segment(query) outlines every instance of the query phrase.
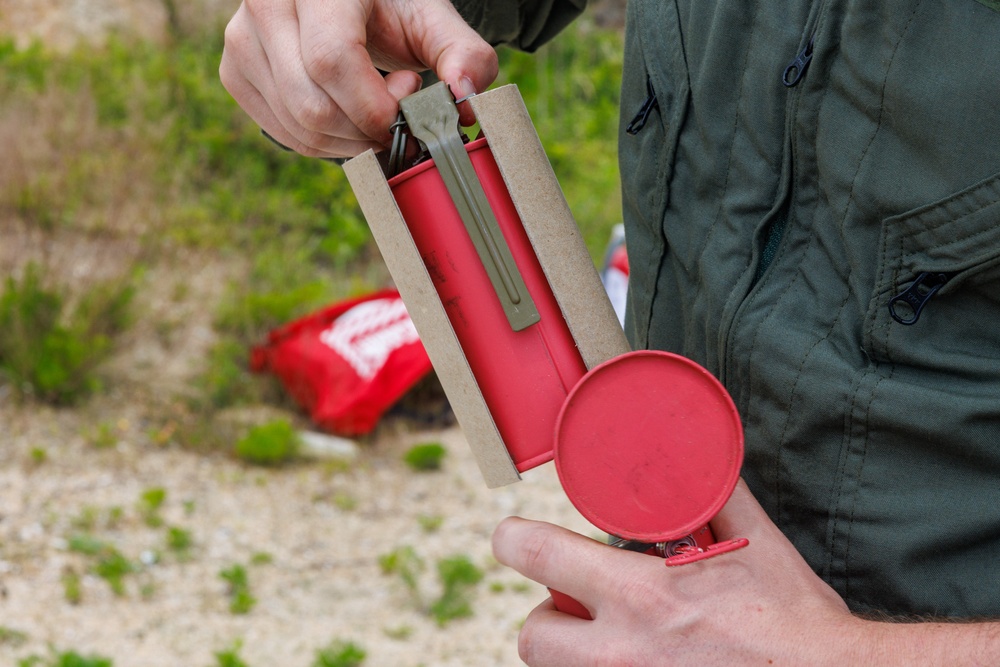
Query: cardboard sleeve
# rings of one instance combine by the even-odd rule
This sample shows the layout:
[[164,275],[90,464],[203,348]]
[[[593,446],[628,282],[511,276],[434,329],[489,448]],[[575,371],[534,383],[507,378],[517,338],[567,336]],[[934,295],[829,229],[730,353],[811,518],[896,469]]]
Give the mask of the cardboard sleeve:
[[[587,369],[628,351],[628,344],[516,86],[508,85],[477,95],[469,100],[539,261]],[[509,484],[521,478],[509,454],[430,277],[397,206],[378,158],[371,150],[345,163],[344,168],[364,215],[468,441],[486,483],[491,488]]]

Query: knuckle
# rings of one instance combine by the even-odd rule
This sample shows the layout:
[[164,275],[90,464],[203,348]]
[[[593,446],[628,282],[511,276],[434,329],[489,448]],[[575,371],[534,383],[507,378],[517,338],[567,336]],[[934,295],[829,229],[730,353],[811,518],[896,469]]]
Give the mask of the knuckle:
[[496,50],[485,43],[481,43],[475,47],[473,57],[483,65],[484,69],[496,77],[499,67],[499,59]]
[[304,128],[312,132],[318,132],[330,128],[337,120],[338,109],[332,99],[324,95],[314,94],[303,98],[293,112],[294,119]]
[[239,65],[243,60],[243,55],[246,50],[246,46],[248,38],[247,34],[231,23],[226,28],[224,34],[223,54],[221,60],[220,70],[235,70],[239,69]]
[[223,33],[224,45],[224,50],[228,50],[232,52],[241,53],[249,50],[249,46],[255,38],[255,34],[252,26],[246,19],[245,15],[240,11],[229,21],[225,28]]
[[550,533],[541,526],[534,526],[526,532],[520,548],[520,557],[526,571],[532,573],[541,573],[547,570],[552,557],[553,542]]
[[345,77],[349,75],[350,68],[348,64],[352,59],[345,57],[342,48],[333,40],[326,43],[316,42],[310,45],[303,44],[303,65],[308,76],[315,82],[336,84]]
[[260,21],[265,19],[269,5],[268,0],[243,0],[243,5],[250,16],[254,17],[254,19]]

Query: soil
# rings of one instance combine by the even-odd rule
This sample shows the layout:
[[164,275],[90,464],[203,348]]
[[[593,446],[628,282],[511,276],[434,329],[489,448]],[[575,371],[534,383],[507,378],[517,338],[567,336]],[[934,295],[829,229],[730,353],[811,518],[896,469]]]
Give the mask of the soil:
[[[0,481],[0,627],[23,634],[25,641],[0,640],[0,664],[11,665],[31,654],[49,656],[50,648],[112,658],[116,667],[206,667],[217,664],[214,654],[242,642],[239,654],[249,665],[312,665],[316,650],[335,640],[353,641],[367,651],[366,666],[520,665],[515,643],[521,621],[546,592],[491,560],[490,535],[500,518],[513,514],[548,520],[593,534],[562,494],[551,464],[527,474],[522,482],[502,489],[486,490],[459,429],[389,432],[361,446],[353,462],[311,461],[276,470],[249,467],[224,456],[198,454],[176,447],[151,444],[123,401],[114,424],[115,443],[100,450],[84,435],[94,427],[86,412],[6,405],[1,406]],[[474,615],[439,627],[423,608],[441,592],[433,564],[464,554],[486,574],[472,595]],[[90,569],[92,560],[70,548],[72,537],[89,532],[141,565],[125,578],[125,593],[119,596]],[[420,603],[398,575],[382,573],[378,557],[408,545],[428,564],[419,581]],[[248,614],[231,614],[226,583],[218,573],[236,564],[245,565],[256,604]],[[448,450],[443,470],[416,474],[400,461],[410,444],[438,441]],[[148,526],[139,505],[144,490],[165,489],[161,526]],[[185,556],[165,548],[166,527],[180,527],[192,534],[193,546]],[[75,604],[67,599],[65,580],[69,573],[80,575],[81,600]],[[47,453],[43,463],[36,459],[39,448]]]

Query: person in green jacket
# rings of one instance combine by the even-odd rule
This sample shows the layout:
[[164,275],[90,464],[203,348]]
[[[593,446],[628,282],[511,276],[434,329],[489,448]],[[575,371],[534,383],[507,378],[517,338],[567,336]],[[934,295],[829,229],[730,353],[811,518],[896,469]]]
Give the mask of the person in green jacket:
[[[499,561],[584,603],[595,619],[587,622],[542,603],[523,625],[518,648],[528,665],[647,664],[1000,664],[1000,579],[994,565],[1000,542],[1000,281],[1000,1],[850,0],[743,2],[631,0],[628,11],[619,142],[625,222],[631,273],[626,329],[633,347],[671,350],[697,360],[721,379],[739,407],[746,433],[745,481],[712,524],[717,538],[748,537],[750,548],[669,571],[658,559],[613,549],[554,526],[512,518],[497,527],[493,549]],[[420,70],[431,69],[460,96],[484,90],[497,75],[496,43],[533,50],[578,15],[585,0],[454,0],[245,0],[227,29],[221,80],[245,109],[273,138],[307,156],[342,157],[387,145],[400,98],[420,88]]]

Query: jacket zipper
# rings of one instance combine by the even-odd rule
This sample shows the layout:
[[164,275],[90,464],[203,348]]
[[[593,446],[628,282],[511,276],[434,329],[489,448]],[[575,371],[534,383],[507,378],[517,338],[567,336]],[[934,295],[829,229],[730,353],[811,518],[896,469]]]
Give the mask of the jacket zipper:
[[935,272],[922,272],[916,278],[906,289],[892,297],[888,303],[888,307],[891,317],[898,323],[909,326],[917,322],[923,309],[934,295],[953,277],[955,273]]
[[[748,297],[758,283],[776,255],[787,224],[787,213],[772,221],[764,233],[764,239],[755,274],[750,280],[747,292],[720,330],[719,377],[723,384],[727,383],[731,365],[729,356],[736,324],[740,318]],[[795,142],[795,119],[797,114],[799,91],[794,89],[804,77],[813,56],[818,23],[825,12],[828,4],[827,0],[821,0],[808,17],[803,30],[799,51],[791,61],[780,73],[781,82],[790,90],[786,106],[787,112],[788,141]],[[796,166],[792,165],[789,177],[794,182]]]
[[[770,223],[764,234],[764,240],[753,283],[754,285],[759,281],[777,253],[777,249],[784,232],[786,220],[784,215]],[[813,56],[815,32],[810,32],[806,44],[782,72],[781,81],[788,88],[794,88],[803,79]],[[810,27],[809,31],[814,31],[815,27]]]
[[783,84],[787,87],[795,87],[803,77],[813,56],[814,39],[814,35],[811,35],[806,45],[789,65],[783,71],[781,79]]
[[658,108],[658,101],[652,85],[651,79],[647,76],[647,97],[638,112],[626,126],[626,133],[633,136],[638,134],[645,126],[652,111]]

